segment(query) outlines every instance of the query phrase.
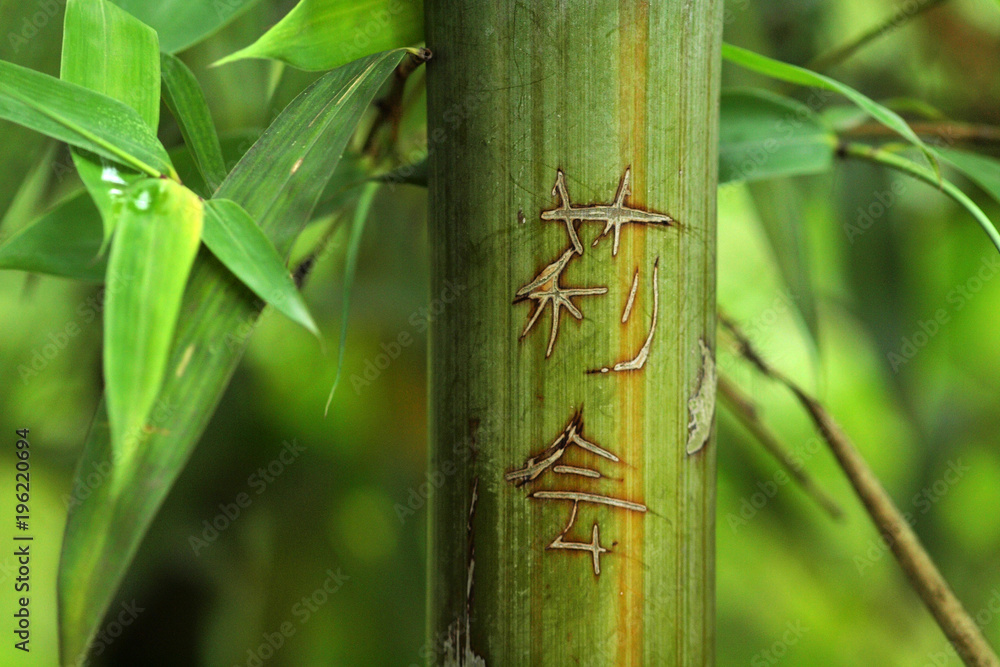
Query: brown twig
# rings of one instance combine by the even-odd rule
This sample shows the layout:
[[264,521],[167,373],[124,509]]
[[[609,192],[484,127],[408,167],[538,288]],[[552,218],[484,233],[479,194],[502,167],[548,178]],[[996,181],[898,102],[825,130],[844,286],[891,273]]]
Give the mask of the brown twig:
[[[953,122],[914,122],[909,125],[920,137],[938,139],[949,145],[956,143],[987,144],[993,144],[1000,143],[1000,127],[980,124],[969,124]],[[846,131],[843,135],[851,137],[898,137],[895,131],[877,123],[864,123]]]
[[421,49],[419,53],[407,55],[396,68],[390,89],[386,95],[375,102],[378,114],[372,125],[363,147],[363,152],[370,155],[377,156],[378,152],[376,141],[377,136],[382,127],[389,126],[390,130],[390,143],[395,144],[404,109],[403,102],[407,79],[421,65],[431,59],[431,52],[427,49]]
[[816,71],[824,71],[848,59],[856,52],[877,38],[894,29],[899,27],[928,10],[948,0],[919,0],[915,7],[909,2],[903,4],[894,15],[882,23],[873,27],[848,43],[823,54],[812,60],[806,67]]
[[718,393],[724,403],[755,439],[761,445],[776,459],[790,476],[797,482],[801,489],[835,520],[841,520],[844,514],[842,509],[828,494],[815,484],[811,476],[796,462],[791,454],[761,420],[753,401],[740,390],[734,383],[721,374],[718,378]]
[[754,349],[749,340],[732,320],[720,314],[719,321],[735,340],[738,352],[764,374],[787,387],[809,414],[841,466],[873,521],[913,586],[965,664],[970,667],[999,667],[1000,662],[978,626],[952,591],[913,530],[853,443],[823,406],[788,377],[768,364]]

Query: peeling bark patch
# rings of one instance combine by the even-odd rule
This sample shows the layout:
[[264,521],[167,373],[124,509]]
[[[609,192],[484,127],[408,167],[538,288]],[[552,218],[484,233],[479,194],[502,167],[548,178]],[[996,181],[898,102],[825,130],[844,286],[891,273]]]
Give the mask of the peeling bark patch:
[[629,223],[670,225],[677,222],[668,215],[654,213],[629,207],[625,201],[630,195],[631,167],[627,167],[621,179],[613,203],[609,205],[596,204],[583,206],[574,206],[571,201],[565,181],[565,175],[562,169],[558,170],[552,194],[560,199],[559,207],[541,212],[541,219],[549,221],[561,221],[565,224],[574,252],[581,255],[584,251],[574,222],[605,222],[605,227],[592,244],[595,248],[601,239],[614,229],[613,257],[619,250],[621,226]]
[[611,367],[604,367],[586,372],[591,374],[595,373],[624,372],[634,371],[642,369],[648,360],[658,320],[658,303],[659,299],[658,280],[658,268],[659,258],[657,257],[653,267],[653,310],[650,330],[645,343],[633,359],[620,362]]
[[688,402],[689,417],[688,430],[688,437],[686,449],[688,455],[693,455],[702,449],[708,440],[714,423],[717,376],[713,352],[702,339],[698,339],[702,363],[701,374],[697,390]]
[[[522,467],[506,473],[505,480],[518,486],[534,482],[549,470],[556,474],[598,479],[605,477],[600,471],[592,468],[561,464],[555,465],[573,445],[613,463],[622,463],[618,456],[583,437],[582,409],[575,412],[563,430],[546,449],[529,458]],[[566,537],[575,524],[581,504],[601,505],[622,510],[644,513],[648,510],[643,504],[624,499],[602,494],[571,490],[539,490],[528,495],[530,499],[545,501],[563,501],[572,503],[570,519],[563,530],[546,546],[546,550],[584,551],[591,554],[595,577],[600,575],[600,556],[611,551],[601,545],[599,525],[594,521],[590,542],[574,541]]]
[[560,285],[560,277],[575,253],[571,247],[565,251],[561,257],[548,265],[530,282],[520,288],[516,294],[513,303],[519,303],[528,300],[534,301],[534,308],[525,327],[520,336],[521,341],[525,338],[541,315],[542,310],[548,305],[552,305],[551,328],[546,357],[550,357],[558,336],[561,317],[561,308],[565,308],[572,316],[579,320],[583,320],[583,314],[571,300],[576,297],[600,295],[607,294],[607,287],[583,288],[566,288]]

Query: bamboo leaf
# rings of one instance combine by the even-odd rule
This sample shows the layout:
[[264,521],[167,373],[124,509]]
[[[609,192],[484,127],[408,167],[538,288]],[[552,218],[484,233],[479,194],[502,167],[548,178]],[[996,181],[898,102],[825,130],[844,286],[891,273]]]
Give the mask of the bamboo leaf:
[[162,383],[185,286],[200,243],[202,229],[203,209],[200,199],[178,183],[165,179],[147,179],[131,187],[115,205],[116,229],[108,263],[106,309],[104,328],[104,369],[111,436],[116,465],[127,471],[130,457],[148,429],[147,420]]
[[214,192],[225,178],[227,172],[221,146],[208,106],[201,88],[193,73],[184,63],[174,56],[164,53],[161,57],[161,69],[165,102],[179,124],[185,143],[190,149],[209,189]]
[[[212,191],[206,183],[193,155],[187,146],[182,145],[170,151],[169,156],[178,174],[180,181],[187,187],[206,199],[212,197]],[[222,154],[227,171],[236,165],[245,154],[248,149],[260,138],[261,131],[242,131],[220,138]]]
[[[157,36],[153,30],[107,0],[69,0],[66,5],[61,74],[62,80],[79,85],[112,98],[134,109],[153,133],[157,130],[160,110],[159,47]],[[112,232],[112,208],[115,201],[131,185],[146,178],[147,174],[124,168],[95,155],[74,148],[73,160],[82,180],[96,203],[104,222],[104,238],[106,243]]]
[[[102,242],[102,218],[89,194],[82,189],[66,198],[34,220],[0,247],[0,268],[58,276],[82,281],[103,282],[107,263],[106,258],[99,256]],[[185,185],[197,193],[204,187],[188,147],[181,147],[168,153]],[[238,161],[246,147],[252,144],[257,135],[242,134],[226,140],[223,144],[223,151],[234,163]]]
[[794,307],[806,329],[811,345],[810,351],[814,362],[819,363],[817,355],[820,331],[818,319],[818,310],[814,292],[808,238],[809,229],[803,222],[804,214],[802,197],[792,181],[784,180],[770,180],[750,184],[748,188],[754,202],[764,232],[771,248]]
[[722,47],[723,58],[734,64],[769,77],[798,85],[828,90],[843,95],[874,118],[899,134],[921,150],[933,167],[936,175],[940,175],[940,169],[934,153],[898,114],[850,87],[833,79],[801,67],[775,60],[754,52],[724,43]]
[[115,0],[113,2],[157,31],[162,50],[167,53],[176,53],[190,47],[215,33],[251,7],[257,4],[260,0],[157,0],[153,3],[149,0]]
[[205,202],[205,219],[203,238],[206,245],[219,260],[238,278],[266,302],[317,336],[319,331],[289,272],[274,246],[243,208],[234,202],[223,199],[215,199]]
[[89,151],[152,176],[175,175],[165,150],[153,133],[134,109],[116,100],[74,84],[0,60],[0,119],[12,121],[58,140]]
[[844,156],[872,162],[904,173],[941,189],[942,192],[950,197],[971,213],[997,249],[1000,250],[1000,234],[988,216],[960,189],[949,181],[940,178],[918,163],[890,151],[859,144],[848,144],[844,149]]
[[265,58],[279,60],[300,69],[315,71],[333,69],[364,55],[393,48],[415,45],[423,40],[423,9],[421,0],[301,0],[289,14],[253,44],[220,60],[216,66],[248,58]]
[[[99,408],[85,445],[69,502],[70,510],[59,570],[61,652],[64,664],[83,656],[153,517],[193,450],[216,407],[243,352],[250,332],[262,308],[259,300],[216,260],[204,253],[195,261],[168,366],[172,371],[166,375],[151,419],[153,428],[127,468],[114,469],[114,483],[88,484],[85,478],[95,470],[109,467],[112,456],[107,418],[103,407]],[[254,218],[283,257],[308,219],[365,109],[401,60],[402,50],[370,56],[327,74],[293,101],[230,173],[217,195],[238,203]]]
[[98,256],[103,239],[100,216],[90,196],[84,190],[64,200],[13,236],[0,247],[0,269],[11,269],[51,275],[93,282],[103,282],[107,263]]
[[330,391],[324,411],[328,412],[340,380],[347,338],[350,297],[356,271],[360,248],[360,244],[369,214],[374,195],[378,188],[378,184],[370,183],[365,186],[355,210],[347,249],[343,290],[343,302],[337,368],[335,379]]
[[765,91],[732,90],[722,92],[720,107],[720,153],[719,178],[720,184],[736,181],[751,181],[784,176],[816,173],[831,170],[837,143],[837,136],[828,124],[808,107],[794,100]]
[[1000,203],[1000,161],[991,157],[965,151],[940,148],[939,151],[945,160],[966,177],[981,188],[995,200]]
[[[14,27],[28,25],[39,8],[35,2],[0,2],[0,26],[11,27],[4,38],[0,40],[0,61],[11,61],[35,70],[49,73],[59,71],[59,43],[61,39],[61,31],[52,29],[39,31],[29,40]],[[4,160],[0,161],[0,219],[5,221],[8,211],[25,178],[38,163],[44,149],[55,143],[31,130],[0,121],[0,134],[3,138]],[[60,23],[63,9],[60,3],[51,8],[56,12],[52,20]]]

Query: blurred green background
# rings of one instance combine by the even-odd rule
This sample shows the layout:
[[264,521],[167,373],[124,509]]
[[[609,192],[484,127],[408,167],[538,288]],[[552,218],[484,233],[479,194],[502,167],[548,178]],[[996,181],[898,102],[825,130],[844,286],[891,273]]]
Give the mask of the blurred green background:
[[[335,374],[345,238],[336,234],[305,289],[327,338],[326,349],[283,318],[265,315],[215,418],[155,522],[120,593],[120,603],[141,609],[135,621],[93,661],[105,665],[268,665],[417,665],[424,661],[424,511],[399,513],[425,480],[427,275],[424,190],[410,186],[385,186],[371,214],[352,300],[344,378],[327,418],[322,410]],[[865,165],[843,164],[827,175],[719,190],[719,303],[778,366],[819,394],[851,434],[989,639],[1000,646],[1000,349],[996,343],[1000,290],[997,253],[964,211],[930,187]],[[720,411],[718,429],[718,665],[959,665],[959,661],[889,555],[832,459],[789,394],[722,352],[721,369],[759,402],[767,422],[847,512],[841,524],[828,519],[795,485],[776,482],[776,465],[729,414]],[[2,271],[0,278],[0,438],[10,443],[0,448],[0,499],[11,505],[15,428],[29,428],[32,443],[33,635],[29,662],[5,640],[0,647],[0,664],[56,665],[54,578],[71,477],[100,389],[99,287]],[[950,0],[867,46],[831,74],[877,99],[920,99],[950,119],[1000,126],[1000,7],[990,0]],[[182,54],[206,90],[220,133],[233,137],[259,134],[282,103],[312,79],[257,60],[209,70],[209,63],[251,42],[293,6],[291,2],[265,0],[208,41]],[[730,0],[726,14],[726,40],[799,65],[887,18],[899,5],[888,0]],[[75,186],[67,150],[0,123],[0,238],[6,238]],[[61,3],[0,1],[4,35],[51,3],[56,13],[25,46],[0,40],[0,57],[55,74],[58,70]],[[819,322],[817,347],[797,311],[809,295],[784,281],[770,238],[781,228],[802,248]],[[399,155],[408,162],[426,145],[419,79],[400,133]],[[14,557],[7,547],[0,550],[1,617],[11,619]],[[725,70],[724,86],[765,85],[808,101],[809,91],[780,89],[747,73]],[[288,621],[295,630],[269,658],[268,641]],[[224,518],[242,492],[252,500],[232,522]],[[996,204],[967,187],[993,220],[1000,219]],[[162,135],[168,146],[180,144],[179,132],[167,124]],[[287,442],[305,450],[281,460]],[[324,231],[319,225],[306,234],[314,242]],[[328,578],[335,594],[319,594]],[[205,524],[231,525],[214,534]],[[929,325],[944,309],[944,324]]]

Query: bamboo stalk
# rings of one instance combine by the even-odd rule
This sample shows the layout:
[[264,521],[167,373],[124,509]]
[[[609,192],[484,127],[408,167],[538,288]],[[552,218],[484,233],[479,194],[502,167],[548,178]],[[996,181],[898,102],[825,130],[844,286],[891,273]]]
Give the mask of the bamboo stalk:
[[[448,665],[593,664],[648,665],[710,665],[714,656],[714,518],[715,452],[711,437],[714,413],[715,209],[721,4],[718,0],[486,2],[430,0],[427,5],[427,45],[434,55],[427,68],[432,300],[444,303],[430,329],[430,403],[429,662]],[[640,281],[629,318],[622,318],[637,269]]]

